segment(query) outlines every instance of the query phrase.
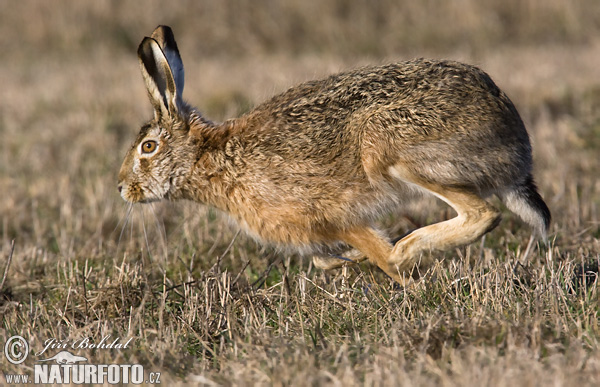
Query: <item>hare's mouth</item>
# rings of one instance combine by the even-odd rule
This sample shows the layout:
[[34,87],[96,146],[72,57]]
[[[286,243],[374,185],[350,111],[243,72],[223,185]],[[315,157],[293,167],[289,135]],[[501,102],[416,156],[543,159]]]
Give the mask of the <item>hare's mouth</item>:
[[127,202],[132,203],[149,203],[158,201],[163,200],[164,194],[149,189],[145,189],[139,184],[134,183],[130,184],[120,184],[118,185],[118,189],[122,198]]
[[121,196],[126,202],[133,203],[139,203],[143,204],[155,202],[162,200],[162,197],[143,196],[135,195],[129,195],[122,193]]

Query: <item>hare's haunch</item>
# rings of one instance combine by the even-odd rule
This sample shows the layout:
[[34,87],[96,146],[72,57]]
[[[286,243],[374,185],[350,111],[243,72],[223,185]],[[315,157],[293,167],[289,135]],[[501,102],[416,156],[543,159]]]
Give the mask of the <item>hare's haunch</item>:
[[[420,59],[381,66],[362,68],[296,86],[260,105],[242,117],[218,124],[208,121],[183,100],[184,69],[171,29],[160,25],[150,37],[143,40],[138,49],[142,72],[154,111],[154,118],[143,127],[125,158],[119,174],[119,189],[123,198],[131,202],[184,199],[205,203],[227,213],[259,241],[315,254],[314,263],[326,269],[345,262],[330,255],[344,248],[355,249],[341,255],[355,262],[367,258],[399,282],[432,250],[445,250],[471,243],[498,225],[501,213],[485,200],[494,194],[545,238],[551,214],[537,191],[532,175],[531,148],[527,132],[517,111],[509,99],[482,70],[458,62]],[[381,215],[396,210],[418,193],[434,194],[457,211],[455,218],[417,229],[392,245],[372,224]]]

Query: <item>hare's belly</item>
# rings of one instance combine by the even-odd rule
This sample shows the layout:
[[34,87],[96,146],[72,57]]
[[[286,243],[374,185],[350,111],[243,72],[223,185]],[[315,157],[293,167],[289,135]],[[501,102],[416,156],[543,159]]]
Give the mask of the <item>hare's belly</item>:
[[284,248],[290,247],[305,253],[336,245],[339,240],[338,236],[340,232],[360,225],[367,225],[372,223],[383,214],[391,212],[414,197],[414,190],[396,185],[376,188],[369,186],[358,189],[354,187],[339,191],[335,194],[311,195],[299,191],[292,195],[280,195],[276,197],[255,197],[247,200],[234,211],[229,211],[230,215],[242,229],[258,241]]

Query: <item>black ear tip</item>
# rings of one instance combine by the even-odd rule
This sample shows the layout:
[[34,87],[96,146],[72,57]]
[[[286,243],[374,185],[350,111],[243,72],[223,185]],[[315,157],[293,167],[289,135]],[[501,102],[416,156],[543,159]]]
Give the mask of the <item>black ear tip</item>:
[[144,38],[138,47],[138,53],[141,57],[143,54],[147,54],[146,55],[151,53],[151,46],[152,42],[156,42],[153,38],[149,37],[144,37]]
[[162,37],[167,41],[174,41],[174,35],[172,30],[169,26],[163,25],[159,25],[153,32],[151,37],[157,40],[163,40],[161,39],[157,39],[157,37]]
[[164,25],[160,25],[152,32],[151,38],[155,40],[164,51],[169,50],[173,51],[178,54],[178,48],[172,31],[170,27]]
[[162,31],[172,33],[172,30],[170,26],[164,25],[160,25],[154,30],[164,30]]

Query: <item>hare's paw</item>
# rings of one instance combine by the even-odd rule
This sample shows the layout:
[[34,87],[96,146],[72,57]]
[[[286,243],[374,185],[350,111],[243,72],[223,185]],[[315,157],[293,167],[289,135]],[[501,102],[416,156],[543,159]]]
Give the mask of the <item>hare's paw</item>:
[[368,258],[366,256],[356,249],[351,249],[339,255],[336,254],[318,255],[313,256],[313,262],[314,266],[320,269],[325,270],[331,270],[340,268],[347,264],[356,264],[362,262]]
[[341,267],[348,262],[345,261],[336,257],[317,255],[312,257],[314,266],[322,270],[330,270],[337,269]]
[[396,243],[393,248],[390,256],[389,263],[393,271],[397,271],[400,275],[413,276],[415,269],[425,269],[432,264],[432,259],[428,250],[420,237],[417,231],[406,236]]

